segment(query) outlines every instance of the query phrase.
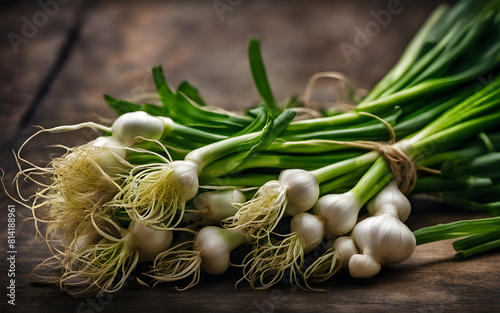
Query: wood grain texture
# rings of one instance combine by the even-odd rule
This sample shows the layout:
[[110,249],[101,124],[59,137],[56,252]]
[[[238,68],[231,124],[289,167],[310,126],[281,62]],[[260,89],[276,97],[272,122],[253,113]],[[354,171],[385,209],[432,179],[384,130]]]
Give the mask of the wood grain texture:
[[[415,32],[436,5],[433,1],[401,1],[402,12],[391,17],[391,22],[348,62],[339,47],[340,42],[353,43],[354,27],[364,27],[374,18],[369,12],[385,9],[389,1],[307,1],[243,1],[230,12],[225,12],[221,21],[211,1],[115,1],[94,2],[83,15],[79,35],[59,73],[34,112],[28,125],[52,126],[115,117],[102,100],[103,93],[134,99],[138,94],[153,88],[150,68],[158,64],[163,65],[170,83],[175,86],[185,78],[196,85],[209,103],[229,109],[243,110],[256,104],[259,100],[251,79],[246,53],[248,39],[252,36],[260,36],[264,59],[275,95],[280,101],[292,94],[302,94],[309,77],[319,71],[335,70],[345,73],[361,88],[371,88],[394,64]],[[13,312],[280,312],[393,312],[405,310],[415,312],[490,312],[499,310],[500,274],[500,254],[490,254],[459,262],[453,259],[453,250],[449,241],[420,246],[409,260],[383,270],[381,274],[369,280],[356,280],[343,273],[321,286],[326,292],[308,292],[282,284],[265,291],[253,291],[243,282],[235,292],[234,284],[241,274],[239,269],[232,269],[222,276],[206,276],[201,284],[186,292],[175,292],[173,283],[148,289],[131,280],[126,289],[105,299],[75,299],[65,294],[55,286],[39,286],[29,282],[29,275],[34,267],[50,255],[43,242],[35,237],[33,222],[17,219],[17,307],[6,306],[7,297],[2,296],[0,310],[8,309]],[[71,24],[72,13],[60,11],[60,25],[44,28],[45,34],[23,48],[22,54],[7,58],[2,84],[2,115],[20,116],[41,83],[40,78],[54,65],[53,52],[60,48],[65,27]],[[428,225],[481,216],[455,211],[425,199],[413,200],[414,211],[407,223],[412,230]],[[48,160],[50,150],[42,147],[52,143],[81,144],[96,136],[92,131],[85,131],[59,135],[45,135],[30,144],[25,156],[33,161]],[[2,193],[0,197],[0,241],[1,251],[0,268],[6,269],[5,241],[6,207],[15,203]],[[3,13],[13,22],[37,10],[36,4]],[[10,165],[2,166],[7,173],[6,181],[10,180],[15,170],[12,156],[5,154],[1,157]],[[13,145],[15,149],[34,129],[27,126]],[[12,30],[12,24],[2,21],[0,26],[2,37]],[[0,287],[5,288],[7,278],[4,270],[0,274]],[[1,123],[7,132],[13,132],[13,123]],[[21,217],[29,214],[18,203],[16,207]],[[25,194],[32,192],[34,186],[25,186]]]
[[2,8],[0,12],[0,28],[2,32],[2,39],[0,43],[0,57],[2,61],[2,74],[0,78],[0,97],[1,109],[0,122],[1,144],[10,139],[15,135],[27,110],[30,110],[30,105],[35,99],[51,70],[57,62],[61,49],[64,45],[70,28],[75,17],[79,1],[75,1],[62,5],[48,7],[46,12],[41,6],[20,1],[19,3],[12,3],[8,6]]

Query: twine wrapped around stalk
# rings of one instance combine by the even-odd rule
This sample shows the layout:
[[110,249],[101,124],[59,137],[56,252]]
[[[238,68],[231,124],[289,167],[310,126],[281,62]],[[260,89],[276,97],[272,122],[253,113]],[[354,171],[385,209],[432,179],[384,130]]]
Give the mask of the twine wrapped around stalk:
[[406,195],[410,194],[416,185],[417,177],[417,168],[412,159],[404,152],[403,147],[404,140],[393,143],[388,143],[369,141],[358,141],[352,142],[356,147],[379,151],[387,161],[397,183],[399,190]]
[[387,161],[401,192],[407,195],[410,194],[415,186],[417,179],[417,169],[421,169],[432,172],[439,173],[441,172],[422,167],[417,167],[409,156],[405,152],[403,148],[405,140],[395,141],[395,133],[391,126],[381,118],[368,113],[360,112],[364,115],[370,115],[384,123],[391,133],[391,138],[389,142],[365,141],[361,140],[355,141],[329,141],[337,144],[346,145],[358,148],[377,151],[381,153]]
[[[417,181],[417,170],[422,170],[436,174],[441,174],[440,171],[425,167],[417,167],[412,159],[406,153],[403,148],[406,140],[396,141],[396,135],[394,130],[390,124],[383,119],[373,114],[365,112],[358,112],[358,114],[372,117],[383,123],[387,128],[390,134],[390,139],[388,142],[366,141],[361,140],[355,141],[342,141],[328,140],[329,142],[338,144],[347,145],[358,148],[377,151],[381,153],[387,161],[401,192],[407,195],[411,193],[415,186]],[[340,98],[345,99],[344,95],[347,90],[354,90],[353,86],[348,77],[340,72],[321,72],[315,74],[310,78],[305,91],[304,98],[304,102],[306,106],[312,103],[311,98],[312,89],[317,80],[321,78],[332,78],[341,81]],[[357,107],[353,104],[338,102],[334,106],[344,112],[354,109]]]

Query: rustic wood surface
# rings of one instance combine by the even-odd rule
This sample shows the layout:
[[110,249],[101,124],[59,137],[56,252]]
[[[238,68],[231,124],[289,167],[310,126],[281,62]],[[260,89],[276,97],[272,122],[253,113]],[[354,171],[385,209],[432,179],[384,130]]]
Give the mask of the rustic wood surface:
[[[0,120],[1,168],[5,171],[4,180],[8,185],[16,173],[16,163],[11,151],[18,148],[24,139],[36,131],[31,125],[52,126],[115,117],[101,97],[106,93],[123,98],[132,98],[153,88],[150,67],[161,63],[167,72],[167,79],[175,86],[185,78],[196,85],[209,103],[228,109],[244,110],[256,104],[258,96],[253,86],[246,56],[247,41],[252,36],[259,36],[271,84],[278,99],[302,93],[309,77],[316,72],[331,70],[340,71],[351,77],[358,87],[369,89],[390,69],[423,21],[437,4],[433,1],[400,1],[401,13],[391,15],[391,20],[348,62],[338,45],[343,42],[353,44],[356,27],[362,28],[375,20],[371,12],[386,9],[389,1],[153,1],[55,1],[58,11],[38,26],[35,34],[15,51],[8,38],[9,32],[22,36],[24,25],[44,9],[37,2],[7,1],[0,8],[2,74],[0,78],[1,115]],[[51,254],[35,233],[32,221],[22,219],[30,215],[27,210],[2,193],[0,200],[0,286],[3,290],[0,302],[0,311],[25,312],[130,312],[134,311],[189,312],[383,312],[406,310],[416,312],[491,312],[500,310],[500,254],[489,254],[463,261],[454,261],[450,241],[419,246],[410,260],[384,270],[371,280],[354,280],[344,273],[320,286],[326,292],[307,292],[281,284],[267,291],[253,291],[243,283],[235,292],[234,284],[240,274],[238,268],[218,277],[205,276],[202,283],[189,291],[175,292],[170,284],[148,289],[130,280],[126,289],[105,299],[75,299],[65,294],[55,286],[41,286],[30,283],[29,276],[34,267]],[[481,216],[456,211],[425,199],[413,199],[414,211],[407,223],[412,230],[428,225]],[[7,305],[6,214],[8,205],[16,205],[18,217],[16,227],[16,307]],[[42,135],[25,149],[26,158],[40,163],[49,159],[49,144],[58,143],[77,145],[97,136],[88,130],[60,135]],[[213,3],[233,5],[220,16]],[[23,186],[23,194],[29,195],[34,186]],[[7,185],[8,192],[14,193],[13,187]]]

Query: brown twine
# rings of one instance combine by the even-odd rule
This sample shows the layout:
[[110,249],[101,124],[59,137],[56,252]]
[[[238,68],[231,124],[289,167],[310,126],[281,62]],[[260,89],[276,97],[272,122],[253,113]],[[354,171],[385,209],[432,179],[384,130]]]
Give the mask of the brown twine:
[[388,142],[366,141],[361,140],[355,141],[329,141],[329,142],[346,145],[363,149],[372,150],[380,152],[388,162],[397,184],[401,192],[407,195],[411,193],[415,186],[417,181],[417,171],[420,170],[435,174],[442,174],[439,170],[419,166],[418,168],[413,161],[405,152],[403,147],[406,140],[401,140],[396,143],[396,135],[393,128],[388,122],[377,116],[366,112],[359,112],[359,114],[370,116],[377,119],[385,125],[389,131],[390,135],[390,139]]
[[[341,84],[339,90],[339,95],[338,99],[346,99],[346,94],[348,94],[348,90],[353,90],[352,85],[348,77],[343,74],[339,72],[320,72],[313,75],[309,80],[305,90],[304,96],[304,100],[305,106],[310,106],[314,103],[317,104],[322,102],[315,101],[311,101],[312,90],[317,81],[321,78],[330,78],[334,79],[339,80]],[[338,102],[334,104],[338,108],[343,111],[347,111],[356,107],[350,103]]]
[[423,171],[438,175],[443,173],[439,170],[421,166],[416,166],[414,162],[405,152],[403,148],[406,138],[395,143],[390,143],[371,141],[361,141],[361,140],[349,142],[350,141],[337,141],[329,140],[329,142],[339,144],[347,145],[358,148],[372,150],[380,152],[388,162],[391,170],[397,183],[398,187],[403,194],[408,195],[411,193],[415,186],[417,181],[417,171]]
[[390,132],[390,139],[388,143],[369,141],[356,141],[359,143],[361,142],[367,149],[374,150],[381,152],[384,157],[389,163],[390,168],[396,180],[398,187],[402,193],[407,194],[411,193],[416,184],[417,178],[417,169],[413,161],[401,148],[403,140],[398,143],[397,144],[395,131],[389,123],[381,118],[373,114],[365,112],[359,112],[359,114],[369,116],[375,118],[384,124]]
[[305,120],[313,118],[319,118],[323,117],[323,114],[313,109],[304,107],[295,107],[290,109],[294,110],[297,113],[294,119],[294,121]]
[[365,141],[360,140],[356,141],[329,141],[338,144],[347,145],[363,149],[372,150],[380,152],[388,162],[392,173],[393,173],[394,177],[401,192],[407,195],[412,191],[416,184],[417,178],[417,168],[412,159],[402,150],[402,143],[406,140],[402,140],[396,143],[390,143],[371,141]]
[[[358,114],[372,117],[383,123],[387,127],[391,139],[387,142],[365,141],[361,140],[355,141],[343,141],[327,140],[332,143],[347,145],[358,148],[377,151],[381,153],[387,161],[401,192],[407,195],[411,193],[415,186],[417,181],[417,171],[420,170],[435,174],[442,174],[439,170],[423,167],[417,167],[411,158],[405,152],[403,148],[405,140],[396,141],[396,135],[394,130],[390,124],[378,116],[365,112],[358,112]],[[309,80],[304,93],[304,104],[307,106],[311,105],[311,94],[314,86],[318,79],[323,78],[332,78],[341,81],[341,87],[339,90],[339,99],[346,99],[345,95],[350,90],[354,90],[352,83],[347,76],[339,72],[320,72],[313,75]],[[354,109],[356,105],[349,103],[343,103],[339,102],[334,104],[339,110],[346,111]],[[313,102],[317,104],[321,102]]]
[[415,186],[417,181],[417,169],[412,159],[402,150],[401,145],[402,140],[398,143],[392,144],[387,144],[383,143],[378,145],[375,149],[381,152],[386,160],[389,162],[390,169],[393,174],[399,188],[402,193],[407,195],[411,193]]
[[[326,103],[328,102],[312,101],[311,96],[313,88],[317,81],[322,78],[330,78],[335,79],[340,81],[340,85],[338,99],[344,100],[348,98],[347,96],[350,90],[355,90],[355,93],[355,94],[359,96],[366,91],[361,89],[356,90],[350,80],[347,76],[340,72],[332,71],[327,72],[320,72],[313,75],[309,80],[306,87],[304,95],[304,104],[308,107],[313,106],[313,104],[317,105],[322,103]],[[351,103],[342,102],[338,102],[334,104],[336,108],[343,112],[348,111],[355,108],[355,104]]]

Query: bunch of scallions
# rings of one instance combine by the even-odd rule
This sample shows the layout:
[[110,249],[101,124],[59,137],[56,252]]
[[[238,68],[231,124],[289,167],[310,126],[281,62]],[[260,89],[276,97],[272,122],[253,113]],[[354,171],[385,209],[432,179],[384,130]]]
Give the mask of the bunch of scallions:
[[[410,214],[411,206],[407,196],[413,193],[427,193],[454,207],[496,216],[500,213],[500,173],[497,169],[500,159],[500,75],[500,3],[496,1],[463,1],[451,7],[444,5],[438,7],[427,20],[394,67],[367,95],[346,112],[313,112],[321,117],[295,118],[297,113],[309,112],[295,96],[279,104],[274,97],[267,78],[258,40],[251,39],[248,50],[251,72],[262,102],[244,113],[234,113],[207,106],[197,89],[186,81],[175,90],[169,88],[161,67],[152,69],[157,93],[152,101],[136,103],[105,96],[109,106],[120,116],[109,126],[91,122],[45,129],[28,138],[17,154],[21,169],[14,183],[23,178],[41,186],[35,194],[19,200],[31,209],[38,230],[54,253],[34,273],[47,266],[61,272],[55,280],[62,289],[75,296],[93,294],[100,296],[120,290],[133,273],[141,283],[153,286],[160,282],[173,282],[179,291],[200,283],[203,274],[220,275],[232,265],[241,266],[242,277],[237,283],[247,281],[253,289],[265,289],[283,280],[307,289],[311,283],[325,281],[343,268],[358,279],[375,276],[383,265],[404,261],[411,256],[417,244],[466,236],[453,244],[462,258],[500,247],[500,220],[496,217],[433,226],[412,232],[404,223]],[[21,151],[32,138],[46,132],[55,133],[78,130],[89,127],[101,136],[78,147],[62,147],[66,152],[43,167],[23,158]]]

